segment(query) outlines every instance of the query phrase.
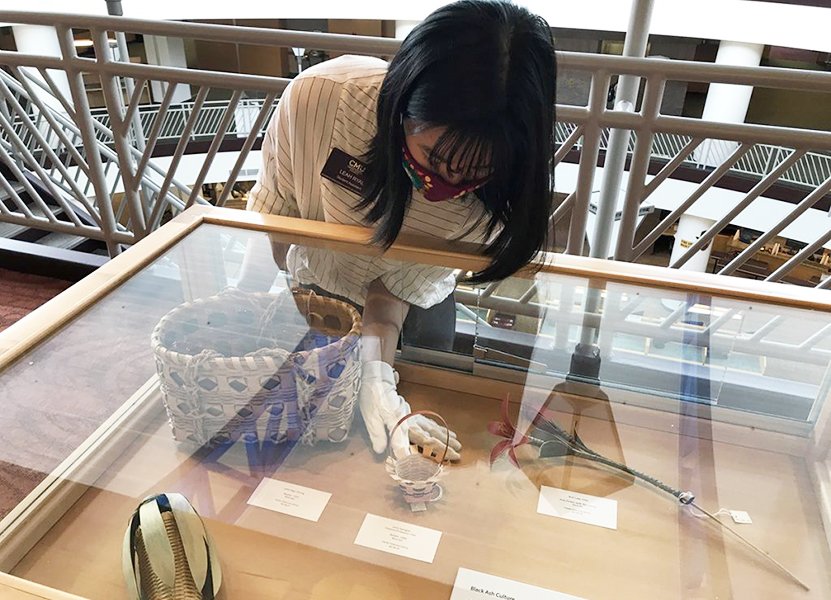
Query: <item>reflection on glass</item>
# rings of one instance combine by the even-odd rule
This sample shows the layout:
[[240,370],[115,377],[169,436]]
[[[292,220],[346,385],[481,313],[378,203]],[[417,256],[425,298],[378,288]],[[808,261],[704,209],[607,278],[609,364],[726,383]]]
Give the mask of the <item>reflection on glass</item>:
[[[500,438],[492,448],[492,463],[505,451],[517,470],[514,476],[543,491],[550,487],[590,496],[573,498],[575,503],[588,506],[599,496],[642,507],[645,515],[662,513],[658,505],[643,496],[643,483],[665,500],[674,500],[678,509],[675,526],[682,538],[680,568],[683,594],[694,594],[708,587],[701,574],[723,577],[730,557],[742,545],[772,571],[797,588],[808,590],[799,567],[782,544],[760,545],[718,518],[735,514],[721,504],[726,496],[743,506],[752,506],[767,490],[765,458],[771,441],[766,434],[742,441],[754,447],[743,462],[736,462],[736,448],[720,440],[724,434],[715,421],[741,422],[761,416],[766,428],[787,431],[795,420],[798,432],[808,431],[827,393],[828,353],[823,347],[831,320],[826,314],[734,301],[707,295],[539,274],[521,299],[514,296],[515,284],[480,290],[476,307],[499,308],[501,315],[478,320],[476,357],[490,375],[512,371],[524,381],[514,426],[506,399],[501,420],[491,424],[490,430]],[[511,332],[510,302],[516,314],[539,315],[534,336]],[[745,472],[744,486],[737,489],[730,473]],[[656,532],[668,524],[657,519],[643,528]],[[711,527],[728,536],[714,546]],[[803,476],[810,462],[794,466],[794,477]],[[663,417],[645,408],[666,411]],[[810,490],[796,490],[801,499]]]
[[[477,321],[478,357],[494,365],[529,368],[534,372],[587,381],[600,381],[606,386],[641,394],[643,402],[673,410],[670,401],[696,402],[799,422],[812,422],[818,412],[830,359],[831,315],[757,303],[751,305],[723,298],[607,282],[598,287],[587,286],[585,281],[541,274],[534,281],[522,280],[524,286],[533,285],[535,294],[517,298],[511,280],[504,285],[509,291],[502,293],[502,284],[479,294],[476,307],[485,316]],[[521,314],[535,322],[530,336],[505,325]],[[505,356],[521,356],[526,362],[518,362]]]
[[[789,598],[803,590],[704,515],[684,508],[675,492],[692,492],[698,505],[776,559],[812,588],[805,598],[829,597],[828,552],[821,522],[821,499],[812,483],[808,439],[828,391],[829,317],[824,314],[670,290],[547,274],[477,287],[456,285],[453,327],[428,325],[427,334],[451,335],[455,352],[426,350],[443,370],[405,362],[413,340],[406,335],[397,364],[403,378],[398,388],[415,409],[435,411],[460,435],[462,461],[420,475],[405,474],[374,452],[355,405],[359,301],[328,296],[289,259],[282,269],[266,233],[203,225],[4,371],[0,383],[0,475],[6,483],[0,496],[0,566],[18,575],[98,600],[122,596],[121,547],[129,517],[147,497],[185,498],[200,515],[221,562],[227,597],[250,598],[285,593],[301,598],[448,598],[459,567],[491,573],[582,598],[688,597]],[[353,544],[367,513],[442,532],[434,562],[413,561]],[[543,492],[551,488],[603,500],[614,506],[614,528],[555,517],[539,509]],[[302,493],[329,495],[314,521],[276,510],[273,489],[289,487],[284,507],[303,513]],[[740,526],[727,519],[733,510],[747,511],[753,525]],[[302,245],[341,261],[331,247],[312,241]],[[337,252],[361,255],[374,249],[339,246]],[[463,275],[451,264],[440,268],[453,278]],[[668,486],[657,494],[645,476]]]

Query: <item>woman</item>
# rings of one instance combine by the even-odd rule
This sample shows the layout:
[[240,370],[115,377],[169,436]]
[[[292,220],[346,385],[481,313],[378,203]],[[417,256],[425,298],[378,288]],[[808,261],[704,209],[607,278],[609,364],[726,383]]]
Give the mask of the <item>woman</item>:
[[[550,213],[556,68],[553,41],[548,23],[520,7],[503,1],[463,0],[436,10],[409,34],[391,63],[368,57],[345,56],[317,65],[298,76],[286,89],[263,141],[264,166],[246,207],[251,210],[324,221],[375,226],[374,242],[388,248],[402,230],[434,237],[483,243],[491,264],[471,277],[472,283],[503,279],[529,263],[545,245]],[[397,392],[393,361],[399,335],[415,333],[421,346],[450,348],[455,326],[454,279],[449,269],[404,263],[380,257],[350,256],[318,249],[272,243],[275,258],[300,284],[363,307],[363,369],[359,405],[375,452],[386,450],[387,433],[410,408]],[[445,432],[429,419],[419,417],[393,444],[396,452],[406,450],[407,439],[438,454],[443,448]],[[453,434],[447,457],[457,461],[461,447]]]

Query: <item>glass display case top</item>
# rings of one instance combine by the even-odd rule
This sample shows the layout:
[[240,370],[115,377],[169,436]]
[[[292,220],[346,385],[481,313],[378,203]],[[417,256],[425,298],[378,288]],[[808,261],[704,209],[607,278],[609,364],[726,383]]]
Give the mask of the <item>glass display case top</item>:
[[[5,367],[0,380],[0,478],[0,566],[8,572],[85,598],[125,598],[182,571],[188,592],[250,598],[631,598],[652,597],[823,598],[831,596],[829,545],[823,525],[823,430],[829,386],[831,312],[621,280],[612,274],[581,277],[546,269],[488,285],[470,286],[450,254],[442,264],[385,258],[359,242],[347,247],[237,227],[202,224]],[[411,430],[444,423],[457,439],[458,456],[428,444],[375,452],[359,404],[364,362],[362,280],[379,267],[392,294],[430,284],[445,308],[412,310],[405,321],[394,363],[396,392],[409,402]]]

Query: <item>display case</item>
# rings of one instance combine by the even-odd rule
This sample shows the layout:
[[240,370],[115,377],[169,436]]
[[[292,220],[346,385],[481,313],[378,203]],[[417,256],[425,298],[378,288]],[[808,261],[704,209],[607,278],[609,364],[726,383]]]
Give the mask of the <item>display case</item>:
[[348,265],[350,256],[379,256],[365,229],[195,206],[0,335],[0,561],[2,598],[127,598],[121,560],[125,531],[139,503],[157,493],[181,493],[199,513],[222,566],[221,598],[430,599],[830,598],[831,582],[828,394],[831,387],[831,300],[827,291],[554,254],[507,281],[481,286],[466,285],[464,276],[484,266],[474,247],[402,236],[383,258],[403,272],[429,267],[458,279],[453,350],[420,347],[404,338],[396,360],[400,392],[413,408],[440,414],[463,444],[460,462],[445,464],[421,502],[407,501],[384,456],[373,453],[354,398],[360,383],[360,321],[349,304],[291,290],[298,282],[275,264],[268,242],[289,243],[320,259]]

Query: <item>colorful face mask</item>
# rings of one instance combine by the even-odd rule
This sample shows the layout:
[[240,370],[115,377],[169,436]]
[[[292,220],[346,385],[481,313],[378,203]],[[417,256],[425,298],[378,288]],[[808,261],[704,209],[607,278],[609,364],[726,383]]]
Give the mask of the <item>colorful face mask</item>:
[[426,200],[436,202],[459,198],[487,183],[488,177],[459,184],[451,184],[435,173],[427,170],[420,166],[413,157],[405,143],[403,147],[403,156],[402,161],[404,169],[411,181],[414,189],[420,191]]

